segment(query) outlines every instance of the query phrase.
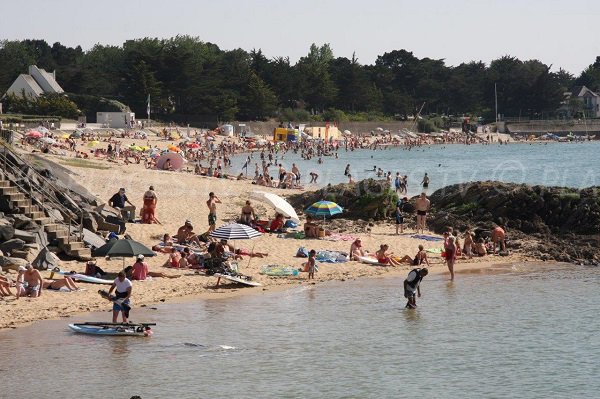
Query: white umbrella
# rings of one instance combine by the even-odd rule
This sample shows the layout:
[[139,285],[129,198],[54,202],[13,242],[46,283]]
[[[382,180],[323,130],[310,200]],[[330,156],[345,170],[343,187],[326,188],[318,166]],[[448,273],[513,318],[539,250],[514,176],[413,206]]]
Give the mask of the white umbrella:
[[266,192],[259,191],[255,191],[250,194],[250,198],[263,202],[270,204],[275,210],[277,212],[281,214],[285,217],[289,218],[296,223],[301,223],[296,212],[292,206],[283,198],[275,194]]
[[220,227],[210,233],[210,236],[216,238],[228,240],[246,239],[250,239],[258,237],[262,235],[261,233],[246,225],[241,224],[237,223],[231,223]]
[[39,139],[40,142],[51,145],[56,143],[56,140],[53,139],[48,137],[44,137]]

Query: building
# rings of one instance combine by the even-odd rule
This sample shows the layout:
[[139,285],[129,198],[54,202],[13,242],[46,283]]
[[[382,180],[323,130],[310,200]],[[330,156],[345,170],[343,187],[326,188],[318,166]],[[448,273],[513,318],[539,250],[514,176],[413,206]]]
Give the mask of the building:
[[304,132],[311,136],[314,139],[319,139],[328,141],[339,140],[343,137],[342,133],[339,130],[337,126],[326,123],[325,126],[319,126],[305,127]]
[[110,128],[120,128],[133,127],[135,124],[135,113],[131,112],[96,112],[96,123],[102,124],[104,126]]
[[582,107],[581,110],[584,111],[586,116],[590,118],[600,118],[600,96],[585,86],[575,86],[570,92],[566,93],[566,99],[565,104],[570,107],[573,101],[577,101],[581,103]]
[[29,74],[20,74],[6,92],[6,94],[12,94],[16,96],[22,96],[24,93],[26,97],[37,98],[44,94],[59,94],[64,93],[64,91],[56,80],[55,72],[50,73],[32,64],[28,69]]

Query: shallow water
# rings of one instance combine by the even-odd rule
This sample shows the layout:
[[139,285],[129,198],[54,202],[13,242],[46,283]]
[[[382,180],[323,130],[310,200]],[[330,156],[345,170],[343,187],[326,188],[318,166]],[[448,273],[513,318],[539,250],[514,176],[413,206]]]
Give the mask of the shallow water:
[[[302,183],[310,181],[309,172],[314,171],[319,173],[319,185],[334,184],[349,181],[343,172],[347,163],[351,164],[351,173],[356,181],[375,176],[375,172],[365,171],[376,166],[382,168],[385,172],[391,171],[394,178],[397,172],[408,176],[409,194],[416,194],[421,191],[420,184],[425,172],[431,179],[429,193],[448,185],[472,181],[487,180],[579,188],[600,185],[600,176],[595,166],[600,148],[600,142],[593,141],[580,143],[534,143],[530,144],[518,143],[507,145],[436,145],[413,149],[409,151],[398,147],[375,151],[367,150],[345,151],[342,147],[338,152],[339,158],[323,157],[325,163],[318,165],[316,157],[309,161],[302,160],[299,155],[289,152],[284,155],[283,164],[289,171],[294,161],[298,166],[303,176]],[[246,155],[233,158],[230,173],[239,174],[246,159]],[[247,175],[254,176],[254,163],[261,165],[259,153],[255,153]],[[277,175],[277,168],[273,165],[270,170],[272,176]]]
[[[417,310],[404,310],[400,279],[377,279],[298,286],[287,291],[179,304],[161,304],[156,311],[136,309],[133,319],[158,321],[153,338],[80,336],[67,330],[66,324],[75,320],[109,319],[109,312],[39,323],[13,331],[0,331],[0,372],[3,378],[2,397],[75,397],[96,398],[141,396],[145,398],[301,398],[305,397],[348,398],[416,397],[431,398],[549,398],[596,398],[600,389],[600,347],[598,310],[600,301],[600,269],[557,265],[534,266],[529,264],[476,273],[459,274],[456,283],[449,283],[446,276],[427,276]],[[25,391],[20,382],[25,375],[33,377]]]

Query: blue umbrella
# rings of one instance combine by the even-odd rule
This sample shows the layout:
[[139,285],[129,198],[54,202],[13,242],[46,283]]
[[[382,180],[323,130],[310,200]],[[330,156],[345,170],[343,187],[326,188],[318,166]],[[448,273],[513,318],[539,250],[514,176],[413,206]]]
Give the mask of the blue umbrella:
[[305,213],[307,213],[317,217],[322,217],[324,218],[328,216],[332,216],[343,212],[343,208],[334,202],[322,200],[312,204],[311,206],[305,209]]

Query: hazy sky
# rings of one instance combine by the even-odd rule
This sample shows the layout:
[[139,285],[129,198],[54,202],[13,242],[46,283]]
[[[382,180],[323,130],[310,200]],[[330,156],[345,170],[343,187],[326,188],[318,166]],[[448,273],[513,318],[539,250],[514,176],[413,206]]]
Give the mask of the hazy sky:
[[81,45],[85,51],[97,43],[119,45],[129,39],[148,37],[166,38],[184,34],[198,37],[203,41],[215,43],[222,49],[240,48],[248,50],[261,48],[267,57],[289,56],[293,63],[307,53],[311,43],[330,43],[336,56],[351,57],[354,51],[362,64],[372,64],[378,55],[396,49],[407,49],[420,58],[427,57],[446,60],[446,64],[452,66],[473,60],[489,61],[508,54],[523,60],[536,59],[577,75],[600,55],[600,0],[454,0],[426,0],[416,1],[394,0],[268,0],[246,1],[222,0],[105,0],[101,1],[61,0],[29,0],[25,2],[2,0],[2,22],[0,26],[0,39],[44,39],[50,44],[58,42],[68,46]]

